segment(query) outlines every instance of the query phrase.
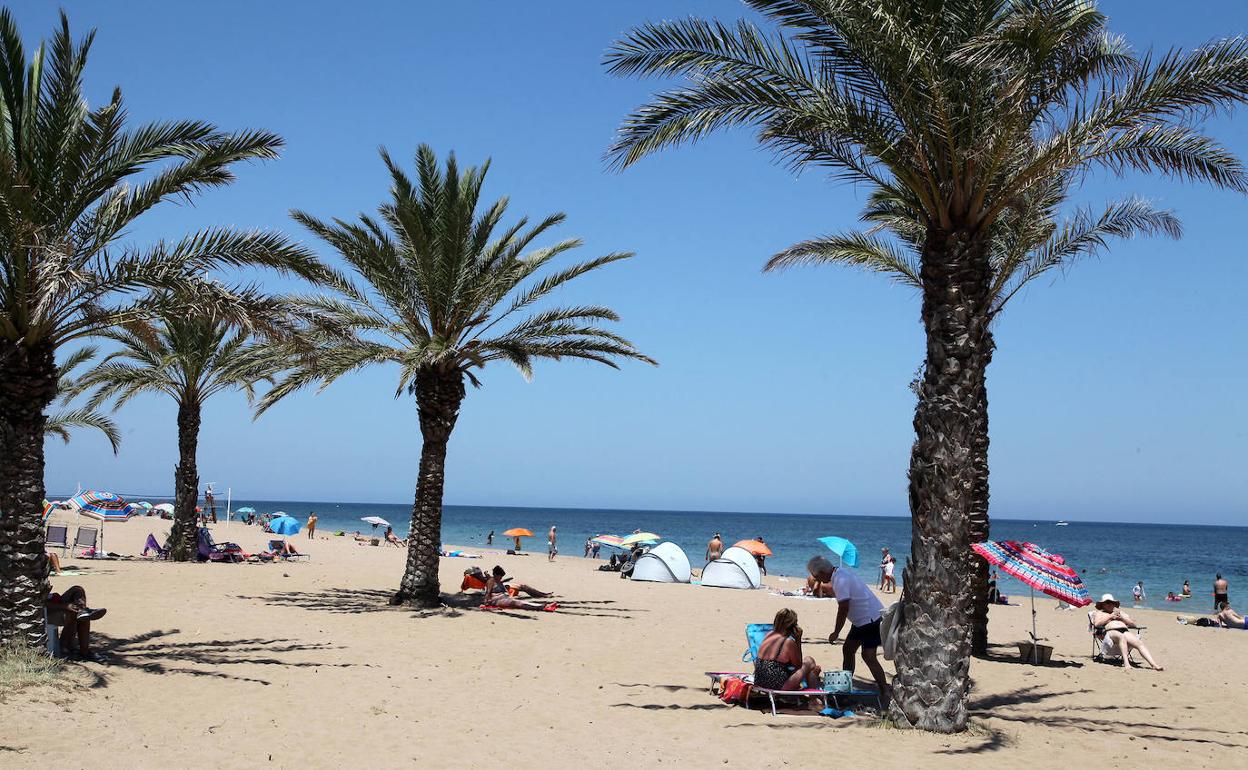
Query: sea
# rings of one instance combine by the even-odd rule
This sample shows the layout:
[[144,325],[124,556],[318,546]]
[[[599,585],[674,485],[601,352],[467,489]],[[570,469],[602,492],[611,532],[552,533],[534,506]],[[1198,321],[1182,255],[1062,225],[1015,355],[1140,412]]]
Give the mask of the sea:
[[[805,563],[812,555],[829,554],[817,538],[832,535],[847,538],[856,545],[859,555],[858,573],[870,584],[878,583],[880,549],[887,546],[898,561],[897,578],[900,583],[911,544],[909,517],[847,516],[797,514],[462,506],[448,505],[444,507],[442,540],[444,544],[484,549],[488,532],[495,532],[493,548],[509,548],[512,540],[500,534],[513,526],[531,530],[535,537],[522,539],[523,550],[545,556],[548,528],[557,524],[559,552],[565,556],[583,556],[585,539],[602,534],[626,535],[638,529],[656,533],[682,547],[695,567],[701,566],[708,540],[718,531],[727,545],[745,539],[763,539],[774,553],[765,560],[770,575],[805,576]],[[1167,592],[1179,593],[1184,580],[1190,581],[1193,597],[1177,605],[1185,611],[1200,612],[1212,609],[1212,581],[1219,572],[1229,581],[1232,603],[1241,590],[1248,591],[1248,527],[1092,522],[1071,521],[1066,527],[1050,521],[999,519],[992,522],[992,538],[1030,541],[1059,554],[1079,572],[1093,598],[1109,592],[1130,607],[1132,586],[1144,580],[1147,607],[1174,609],[1176,604],[1165,600]],[[360,518],[374,515],[388,521],[402,538],[410,528],[411,504],[241,500],[232,500],[232,509],[249,506],[261,513],[285,512],[303,522],[313,510],[318,514],[318,534],[373,532]],[[998,585],[1005,594],[1027,600],[1028,588],[1002,572]],[[223,499],[218,498],[219,518],[223,518]],[[613,550],[603,547],[601,557],[607,559]]]

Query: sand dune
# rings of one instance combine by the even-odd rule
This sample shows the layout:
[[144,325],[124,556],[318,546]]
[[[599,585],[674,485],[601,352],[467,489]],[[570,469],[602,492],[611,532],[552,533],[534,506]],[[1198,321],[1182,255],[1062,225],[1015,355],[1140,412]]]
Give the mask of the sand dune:
[[[491,612],[469,609],[419,614],[384,603],[402,571],[403,550],[358,546],[343,537],[296,541],[314,554],[311,563],[240,565],[73,561],[83,572],[53,579],[59,591],[77,582],[110,614],[96,626],[110,665],[73,665],[62,687],[13,693],[0,699],[0,767],[217,767],[462,766],[498,762],[514,767],[598,765],[611,756],[629,766],[808,766],[851,763],[910,768],[1008,762],[1113,766],[1182,762],[1186,767],[1247,766],[1248,717],[1242,709],[1246,633],[1179,626],[1171,613],[1136,613],[1150,627],[1145,638],[1167,671],[1130,671],[1091,662],[1083,612],[1058,612],[1047,598],[1040,607],[1041,632],[1055,647],[1056,666],[1041,668],[1017,664],[1010,643],[1025,636],[1027,607],[993,607],[992,636],[1000,659],[972,663],[974,730],[956,737],[888,730],[864,719],[781,716],[727,707],[708,695],[702,671],[739,667],[746,622],[768,621],[781,606],[794,606],[808,635],[807,653],[835,668],[841,652],[818,639],[832,629],[835,603],[783,599],[766,591],[746,592],[626,582],[580,558],[488,554],[485,560],[443,559],[443,588],[455,589],[466,566],[501,564],[519,580],[558,593],[562,607],[557,613]],[[109,549],[136,554],[149,530],[163,540],[165,522],[144,519],[108,526]],[[258,550],[268,536],[236,523],[216,535]],[[773,576],[767,583],[782,590],[798,583]]]

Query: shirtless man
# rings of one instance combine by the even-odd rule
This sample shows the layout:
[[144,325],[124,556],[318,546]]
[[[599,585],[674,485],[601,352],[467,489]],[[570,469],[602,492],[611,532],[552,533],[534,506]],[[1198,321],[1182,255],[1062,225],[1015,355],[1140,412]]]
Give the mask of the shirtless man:
[[558,552],[557,543],[556,526],[552,525],[548,535],[548,561],[553,561]]
[[708,543],[706,551],[706,562],[714,561],[719,558],[723,550],[723,544],[720,533],[716,533]]
[[1245,617],[1237,613],[1228,604],[1223,604],[1221,609],[1216,618],[1221,622],[1223,626],[1229,628],[1244,629],[1248,628]]
[[1220,609],[1219,605],[1224,604],[1229,605],[1228,591],[1229,587],[1228,583],[1220,573],[1216,575],[1213,587],[1215,612]]

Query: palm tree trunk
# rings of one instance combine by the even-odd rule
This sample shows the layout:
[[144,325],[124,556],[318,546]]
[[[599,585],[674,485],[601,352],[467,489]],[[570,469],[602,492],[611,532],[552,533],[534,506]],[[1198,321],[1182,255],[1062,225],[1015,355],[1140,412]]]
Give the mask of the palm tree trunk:
[[[975,406],[976,434],[974,448],[975,477],[971,500],[970,523],[971,543],[987,541],[990,535],[989,500],[989,420],[986,369],[991,361],[995,345],[991,331],[985,330],[982,356],[977,361],[982,364],[977,373],[979,382],[976,389]],[[971,642],[972,655],[986,655],[988,647],[988,600],[989,564],[981,557],[970,551],[971,567],[971,594],[973,598]]]
[[447,445],[457,419],[460,406],[465,395],[463,376],[458,372],[445,372],[432,367],[419,371],[414,382],[423,441],[417,485],[408,540],[408,553],[405,571],[399,587],[390,604],[410,603],[420,608],[435,608],[440,606],[438,567],[440,562],[441,525]]
[[933,228],[929,230],[922,254],[923,320],[926,333],[926,358],[914,420],[916,435],[909,472],[909,499],[912,517],[911,554],[903,574],[903,625],[900,632],[890,716],[894,724],[941,732],[956,732],[966,729],[966,697],[969,687],[971,599],[968,550],[971,542],[970,516],[975,487],[977,434],[976,395],[982,364],[991,273],[986,239],[963,231],[943,232]]
[[174,520],[171,537],[172,557],[175,561],[187,561],[195,558],[198,550],[196,504],[198,497],[199,479],[197,469],[197,447],[201,421],[201,405],[193,398],[188,397],[180,401],[177,418],[178,434],[179,461],[175,469],[175,487]]
[[47,343],[29,347],[6,341],[0,344],[0,473],[0,642],[24,643],[40,649],[46,641],[43,611],[48,590],[46,553],[42,519],[45,462],[44,447],[45,410],[57,394],[57,372],[53,347]]

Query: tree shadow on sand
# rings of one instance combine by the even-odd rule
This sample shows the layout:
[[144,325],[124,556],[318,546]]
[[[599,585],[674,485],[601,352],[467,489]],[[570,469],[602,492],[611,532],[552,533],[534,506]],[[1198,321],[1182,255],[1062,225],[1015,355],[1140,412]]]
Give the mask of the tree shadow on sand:
[[357,664],[313,661],[294,661],[281,657],[293,653],[317,652],[338,649],[335,645],[324,643],[304,643],[289,639],[271,639],[251,638],[174,642],[166,639],[179,633],[178,629],[151,631],[130,637],[116,637],[94,632],[95,648],[104,654],[106,664],[81,667],[92,677],[89,687],[108,687],[110,675],[118,671],[131,670],[160,675],[177,674],[250,682],[265,685],[271,684],[268,680],[231,673],[230,666],[253,665],[292,667],[349,667]]
[[[440,594],[442,607],[434,609],[419,609],[404,605],[394,606],[389,604],[393,591],[370,589],[350,589],[332,588],[319,591],[277,593],[261,596],[240,596],[241,599],[257,600],[276,606],[285,606],[337,614],[354,614],[376,612],[405,612],[419,618],[438,617],[455,618],[463,616],[468,612],[487,612],[493,616],[517,619],[536,620],[538,612],[529,610],[499,609],[482,610],[480,594]],[[607,606],[615,603],[609,600],[556,600],[559,604],[558,614],[627,619],[632,617],[631,613],[639,610]],[[545,601],[540,599],[524,599],[535,603]]]
[[[1161,711],[1160,705],[1117,703],[1110,709],[1099,703],[1073,704],[1067,701],[1060,704],[1040,705],[1051,699],[1085,695],[1092,692],[1088,689],[1057,691],[1035,685],[1002,693],[992,693],[970,699],[967,710],[975,721],[975,731],[984,735],[984,740],[975,745],[943,750],[942,754],[969,754],[986,753],[1009,747],[1013,744],[1003,731],[987,724],[984,720],[991,719],[1055,729],[1088,732],[1102,732],[1177,743],[1211,744],[1231,748],[1248,748],[1248,742],[1234,742],[1235,735],[1222,730],[1195,726],[1177,726],[1148,718],[1151,712]],[[1026,710],[1018,710],[1018,706],[1027,706]]]

